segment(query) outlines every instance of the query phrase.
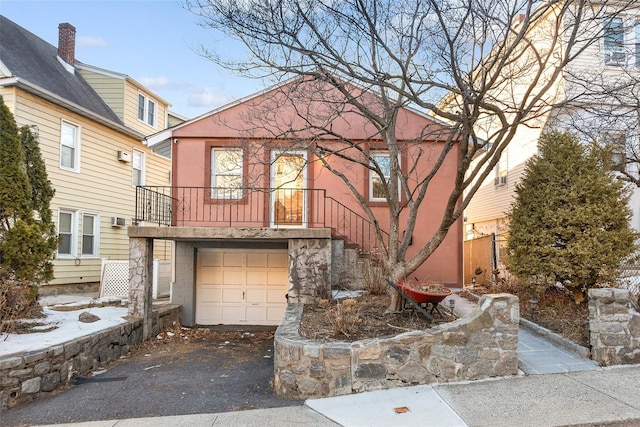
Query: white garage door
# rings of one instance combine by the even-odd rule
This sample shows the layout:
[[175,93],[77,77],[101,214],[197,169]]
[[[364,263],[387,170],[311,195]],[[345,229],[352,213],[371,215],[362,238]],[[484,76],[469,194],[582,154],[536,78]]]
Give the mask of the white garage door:
[[286,307],[286,294],[288,290],[288,250],[206,249],[198,249],[197,258],[196,295],[196,323],[202,325],[227,324],[278,325]]

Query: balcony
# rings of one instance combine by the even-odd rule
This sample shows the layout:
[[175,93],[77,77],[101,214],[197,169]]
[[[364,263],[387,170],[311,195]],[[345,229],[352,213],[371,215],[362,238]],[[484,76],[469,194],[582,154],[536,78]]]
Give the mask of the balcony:
[[[332,237],[342,239],[348,244],[358,247],[362,251],[370,251],[378,246],[374,225],[360,214],[326,194],[325,189],[257,188],[223,188],[199,187],[140,186],[136,187],[136,212],[133,224],[152,224],[171,227],[230,227],[284,229],[299,228],[303,229],[330,228]],[[382,239],[388,239],[388,233],[382,232]]]

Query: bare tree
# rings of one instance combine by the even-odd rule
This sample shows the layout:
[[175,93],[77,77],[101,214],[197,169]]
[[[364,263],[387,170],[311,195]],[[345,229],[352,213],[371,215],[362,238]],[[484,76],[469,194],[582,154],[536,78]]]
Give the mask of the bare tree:
[[[609,151],[618,178],[633,185],[640,191],[640,139],[639,135],[640,113],[640,85],[638,85],[638,76],[632,76],[623,72],[617,79],[610,79],[607,85],[600,86],[602,95],[597,102],[589,102],[571,101],[566,103],[557,113],[550,122],[550,126],[567,130],[579,135],[582,140],[590,142],[596,146]],[[571,77],[576,80],[583,80],[585,75]],[[592,79],[589,84],[593,88],[596,84]]]
[[[487,0],[343,0],[188,0],[185,6],[201,17],[201,24],[241,42],[247,49],[247,57],[238,57],[205,47],[204,53],[217,63],[246,76],[279,79],[298,76],[309,81],[322,82],[314,93],[296,91],[299,120],[307,129],[296,129],[299,144],[318,155],[328,151],[378,173],[388,205],[389,238],[380,228],[376,237],[383,250],[383,260],[391,280],[406,278],[429,258],[443,241],[450,227],[461,219],[463,212],[483,181],[490,175],[520,126],[540,126],[539,119],[568,99],[558,97],[558,83],[565,69],[602,39],[602,17],[624,13],[635,1]],[[449,128],[425,129],[422,134],[444,142],[427,154],[434,160],[429,171],[417,171],[415,162],[402,169],[398,160],[404,149],[397,139],[399,111],[408,106],[427,112],[436,120],[447,124]],[[408,257],[407,252],[419,209],[440,168],[452,155],[458,159],[453,188],[444,209],[438,212],[439,226],[420,249]],[[380,142],[389,153],[390,177],[384,177],[384,167],[363,146],[361,141],[354,141],[336,132],[332,126],[333,120],[346,112],[364,117],[374,130],[369,138]],[[342,177],[373,224],[379,222],[366,202],[367,197],[338,170],[331,171]],[[320,144],[321,136],[332,136],[343,146],[336,149]],[[571,93],[572,102],[587,95],[596,97],[591,88],[583,87],[580,93]],[[313,108],[320,100],[329,106],[323,111]],[[291,129],[279,129],[277,133],[292,136]],[[400,193],[407,203],[401,203]]]

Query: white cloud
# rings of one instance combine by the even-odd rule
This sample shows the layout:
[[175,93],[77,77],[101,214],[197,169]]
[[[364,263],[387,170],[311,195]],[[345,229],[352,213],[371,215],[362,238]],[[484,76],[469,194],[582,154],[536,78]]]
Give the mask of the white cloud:
[[151,89],[169,88],[175,85],[169,78],[165,76],[152,77],[146,76],[142,76],[139,80],[142,84]]
[[162,96],[172,104],[172,110],[184,115],[199,114],[228,103],[234,98],[226,91],[216,87],[207,86],[203,88],[202,86],[196,86],[189,82],[172,80],[169,76],[151,76],[147,75],[135,79],[148,88],[154,91]]
[[100,37],[88,36],[80,36],[77,40],[78,47],[90,47],[107,48],[108,44],[105,39]]
[[211,88],[208,87],[201,90],[193,90],[191,94],[188,99],[188,105],[195,107],[217,107],[230,101],[230,97],[225,93],[221,92],[215,93],[212,92]]
[[164,76],[142,76],[137,80],[145,86],[150,89],[158,91],[159,90],[189,90],[190,84],[184,82],[172,80],[171,78]]

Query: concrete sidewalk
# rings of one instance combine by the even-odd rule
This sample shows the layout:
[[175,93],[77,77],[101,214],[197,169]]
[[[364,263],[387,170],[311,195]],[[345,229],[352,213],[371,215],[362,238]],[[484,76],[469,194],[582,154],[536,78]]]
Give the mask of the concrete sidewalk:
[[[470,426],[598,426],[606,425],[640,426],[640,365],[608,368],[600,368],[592,361],[565,347],[549,341],[537,333],[520,328],[518,353],[521,372],[519,376],[470,382],[414,386],[328,398],[307,400],[304,406],[297,406],[222,413],[90,422],[72,425],[97,427],[126,426],[172,427],[187,426],[270,426],[277,427],[300,426]],[[456,312],[462,316],[475,308],[475,304],[454,294]]]
[[[626,422],[630,425],[640,425],[640,396],[638,392],[640,377],[640,366],[627,367],[558,374],[527,376],[476,382],[413,387],[308,401],[306,405],[341,425],[348,426],[409,426],[413,425],[450,426],[546,426],[597,425]],[[408,412],[397,414],[395,408],[406,407]]]
[[152,427],[209,426],[272,426],[277,427],[300,426],[473,426],[593,426],[608,425],[629,426],[640,425],[640,365],[567,373],[525,376],[472,382],[417,386],[320,399],[308,400],[304,406],[232,412],[228,413],[103,421],[73,424],[77,426],[105,427],[116,426],[120,427],[147,426]]

